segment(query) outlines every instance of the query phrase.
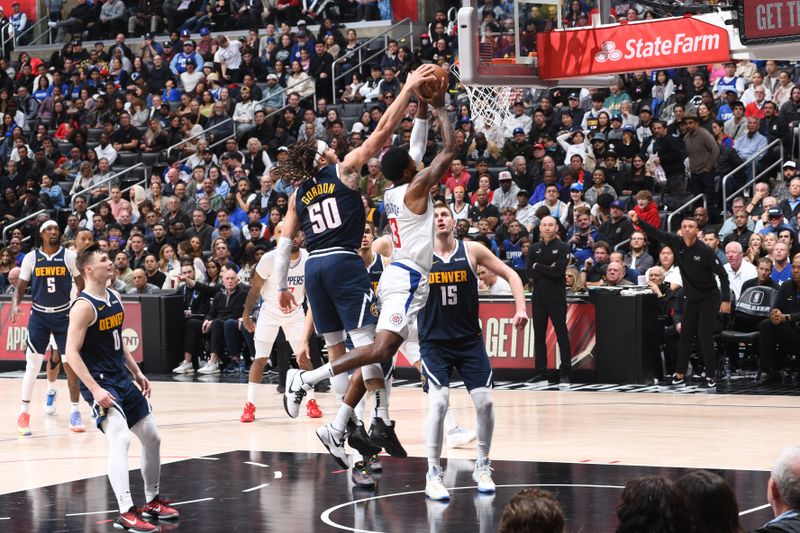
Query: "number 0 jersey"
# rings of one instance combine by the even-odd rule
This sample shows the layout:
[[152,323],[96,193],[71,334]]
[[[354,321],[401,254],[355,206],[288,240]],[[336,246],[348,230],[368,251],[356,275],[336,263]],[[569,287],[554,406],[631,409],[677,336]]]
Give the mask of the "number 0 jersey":
[[30,283],[33,309],[48,313],[63,312],[69,309],[73,279],[79,275],[76,263],[76,253],[61,247],[50,257],[40,249],[36,248],[25,255],[21,264],[20,279]]
[[339,247],[355,251],[360,245],[364,230],[366,219],[360,192],[349,188],[340,180],[338,165],[329,165],[322,168],[317,177],[305,180],[295,194],[295,206],[305,237],[306,248],[310,252],[327,248]]
[[478,281],[474,267],[469,260],[466,244],[459,240],[451,256],[446,259],[433,254],[433,263],[428,277],[430,290],[425,306],[421,310],[417,319],[420,341],[445,341],[482,335],[478,315]]
[[94,320],[87,328],[80,354],[87,368],[93,375],[101,373],[110,375],[129,372],[125,366],[125,357],[122,345],[122,327],[124,319],[124,310],[118,295],[109,289],[105,289],[106,300],[99,299],[83,290],[75,301],[84,300],[93,306],[95,316]]
[[434,226],[434,211],[432,199],[428,194],[426,212],[420,215],[413,213],[405,204],[405,195],[409,184],[404,184],[385,191],[384,196],[384,209],[388,219],[393,246],[392,262],[411,263],[407,265],[415,267],[424,275],[429,271],[433,256]]

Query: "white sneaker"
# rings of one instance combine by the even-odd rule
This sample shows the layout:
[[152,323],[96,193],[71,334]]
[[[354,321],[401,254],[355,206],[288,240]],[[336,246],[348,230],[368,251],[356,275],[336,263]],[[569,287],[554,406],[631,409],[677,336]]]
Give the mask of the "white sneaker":
[[183,360],[177,367],[172,370],[172,373],[177,374],[194,373],[193,364],[189,361]]
[[337,440],[335,435],[336,431],[332,428],[331,424],[326,424],[317,429],[316,432],[317,436],[329,452],[337,462],[341,468],[348,469],[349,465],[347,455],[344,448],[344,440],[341,434]]
[[426,483],[425,494],[429,499],[438,501],[449,500],[450,496],[442,481],[443,475],[442,468],[437,466],[429,470],[426,476]]
[[477,461],[472,476],[473,480],[479,485],[477,487],[479,492],[490,493],[495,492],[496,488],[491,476],[492,467],[490,466],[491,462],[487,459],[485,464],[480,465]]
[[216,374],[220,373],[219,363],[212,363],[208,361],[205,366],[201,367],[198,371],[199,374]]
[[458,426],[446,434],[447,447],[452,448],[457,448],[465,445],[475,440],[476,438],[476,434],[474,430],[471,430]]
[[47,392],[44,406],[44,410],[45,414],[50,415],[55,415],[56,411],[56,400],[57,390],[49,390]]
[[[284,396],[283,401],[286,412],[291,418],[295,418],[299,415],[300,405],[307,392],[304,386],[302,376],[304,371],[296,369],[290,369],[287,373]],[[347,468],[346,461],[343,468]]]

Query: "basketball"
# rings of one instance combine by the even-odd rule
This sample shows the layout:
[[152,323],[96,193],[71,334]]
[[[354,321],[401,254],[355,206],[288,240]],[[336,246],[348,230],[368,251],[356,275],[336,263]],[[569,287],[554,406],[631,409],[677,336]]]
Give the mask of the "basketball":
[[443,67],[436,66],[433,71],[435,79],[427,82],[419,86],[416,90],[417,95],[422,99],[427,100],[431,100],[443,89],[440,89],[444,86],[446,91],[446,84],[449,79],[449,71]]

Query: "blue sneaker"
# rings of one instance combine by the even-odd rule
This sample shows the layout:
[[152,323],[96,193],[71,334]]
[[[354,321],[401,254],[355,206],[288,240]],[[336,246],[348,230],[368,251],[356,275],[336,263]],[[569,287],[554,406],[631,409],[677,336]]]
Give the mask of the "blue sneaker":
[[243,359],[240,359],[239,363],[238,364],[238,371],[241,373],[246,373],[250,372],[248,367]]
[[86,428],[82,421],[81,415],[79,411],[74,411],[76,412],[71,413],[69,427],[71,431],[76,433],[85,432]]
[[56,405],[55,401],[57,393],[57,390],[49,390],[47,393],[45,402],[44,409],[45,414],[50,415],[55,415],[56,411]]
[[239,363],[235,361],[231,360],[224,368],[222,371],[224,373],[235,373],[239,371]]

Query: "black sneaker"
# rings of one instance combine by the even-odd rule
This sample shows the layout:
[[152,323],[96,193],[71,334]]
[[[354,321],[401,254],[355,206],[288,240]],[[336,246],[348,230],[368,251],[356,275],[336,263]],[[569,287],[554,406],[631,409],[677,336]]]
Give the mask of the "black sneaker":
[[533,375],[530,379],[526,380],[526,383],[536,384],[546,382],[548,382],[548,376],[546,371],[535,370]]
[[362,489],[373,489],[375,486],[375,481],[371,474],[370,470],[366,465],[364,461],[359,461],[354,464],[351,470],[351,479],[356,487]]
[[284,394],[285,392],[285,385],[282,383],[277,386],[277,393],[280,394]]
[[330,388],[330,383],[328,379],[324,379],[316,384],[314,387],[314,391],[317,393],[324,393],[329,392]]
[[[397,436],[395,430],[395,421],[391,421],[391,425],[387,425],[381,418],[374,418],[370,430],[370,440],[376,445],[380,446],[393,457],[397,457],[406,458],[407,454]],[[361,453],[367,457],[373,454]]]
[[351,448],[356,449],[363,457],[370,457],[377,454],[381,451],[381,447],[371,441],[370,435],[368,435],[364,426],[361,422],[357,424],[350,419],[347,426],[347,441]]
[[698,388],[703,389],[715,389],[716,387],[716,383],[714,379],[710,377],[706,377],[699,385]]
[[382,472],[383,468],[382,462],[377,454],[371,455],[368,461],[368,465],[371,471],[378,473]]
[[680,379],[677,375],[673,375],[672,380],[671,378],[670,386],[675,387],[682,387],[686,386],[686,381],[685,376],[681,378]]

